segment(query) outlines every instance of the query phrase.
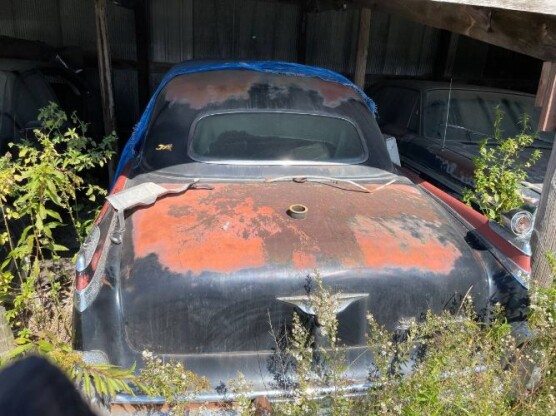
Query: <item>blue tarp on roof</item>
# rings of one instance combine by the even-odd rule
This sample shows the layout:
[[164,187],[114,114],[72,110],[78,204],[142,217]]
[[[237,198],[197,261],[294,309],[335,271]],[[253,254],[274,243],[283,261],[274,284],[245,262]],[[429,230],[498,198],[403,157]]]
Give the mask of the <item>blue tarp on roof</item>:
[[173,67],[164,77],[148,104],[125,147],[122,152],[116,172],[115,179],[118,177],[126,163],[135,156],[140,144],[144,137],[146,129],[159,94],[169,81],[175,77],[180,75],[201,72],[224,70],[246,70],[284,75],[310,77],[315,77],[327,81],[339,83],[352,88],[359,93],[371,111],[376,115],[376,105],[364,92],[349,80],[343,76],[337,73],[326,69],[293,63],[274,61],[228,62],[192,61],[188,61]]

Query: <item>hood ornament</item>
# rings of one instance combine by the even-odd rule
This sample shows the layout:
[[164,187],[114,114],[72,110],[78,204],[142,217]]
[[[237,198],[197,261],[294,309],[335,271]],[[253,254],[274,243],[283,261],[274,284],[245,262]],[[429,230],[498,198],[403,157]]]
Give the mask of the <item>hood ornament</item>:
[[[301,296],[279,297],[275,298],[279,301],[298,307],[304,313],[311,316],[316,316],[316,313],[313,308],[311,299],[309,295],[299,295]],[[334,311],[336,315],[342,312],[353,303],[369,296],[367,293],[339,293],[333,295],[334,298],[338,305]]]

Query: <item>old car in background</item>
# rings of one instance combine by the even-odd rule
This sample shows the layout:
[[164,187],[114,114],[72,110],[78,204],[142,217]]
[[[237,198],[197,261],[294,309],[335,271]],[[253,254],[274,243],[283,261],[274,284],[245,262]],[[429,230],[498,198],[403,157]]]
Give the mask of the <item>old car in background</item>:
[[[348,366],[346,393],[365,393],[374,360],[366,345],[367,313],[391,331],[404,331],[404,321],[421,318],[429,310],[437,312],[459,305],[465,294],[471,294],[477,314],[485,320],[494,302],[504,303],[511,323],[523,322],[527,293],[519,266],[504,253],[509,247],[497,247],[477,230],[475,212],[466,206],[453,210],[445,200],[403,175],[393,164],[373,113],[374,103],[344,77],[327,70],[294,64],[271,62],[185,63],[173,68],[160,84],[122,155],[117,181],[77,259],[74,325],[74,348],[84,351],[85,357],[126,367],[142,362],[142,350],[184,362],[187,368],[208,378],[214,388],[243,372],[250,386],[247,397],[265,396],[274,401],[287,396],[292,368],[276,366],[277,337],[290,334],[294,312],[306,317],[314,313],[307,307],[306,276],[318,270],[325,285],[341,295],[342,306],[335,311],[339,324],[339,338]],[[162,398],[118,396],[113,403],[160,404]],[[192,398],[201,402],[223,400],[223,396],[213,390]],[[310,325],[318,326],[318,317]]]
[[11,59],[0,59],[0,155],[6,151],[9,143],[30,135],[32,130],[39,126],[38,119],[39,109],[46,107],[51,101],[57,104],[68,114],[75,112],[82,120],[91,121],[90,109],[91,105],[91,94],[83,82],[75,73],[61,66],[42,62]]
[[[538,125],[539,109],[534,106],[535,97],[531,94],[485,87],[413,80],[383,81],[368,92],[378,105],[378,124],[383,132],[396,137],[403,166],[409,167],[457,197],[461,197],[464,187],[473,188],[474,157],[479,156],[479,146],[484,137],[492,137],[497,105],[502,110],[504,117],[501,127],[505,137],[513,137],[521,131],[520,121],[523,114],[529,115],[533,129]],[[537,139],[520,156],[520,160],[527,161],[535,149],[540,149],[542,153],[541,159],[528,170],[528,178],[522,191],[526,202],[523,208],[508,214],[504,219],[505,227],[500,227],[494,222],[490,224],[507,239],[526,254],[530,254],[529,239],[547,165],[554,139],[554,133],[539,133]]]

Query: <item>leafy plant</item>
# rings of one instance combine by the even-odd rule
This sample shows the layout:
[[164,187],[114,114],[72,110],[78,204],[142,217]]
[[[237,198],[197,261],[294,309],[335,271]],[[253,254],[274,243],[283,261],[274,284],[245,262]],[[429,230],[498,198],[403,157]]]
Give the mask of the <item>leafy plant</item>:
[[115,396],[119,392],[134,394],[132,386],[136,384],[135,373],[135,368],[124,369],[108,364],[90,364],[85,362],[81,353],[75,351],[67,344],[58,340],[55,334],[47,333],[33,340],[23,337],[16,339],[17,346],[8,354],[7,360],[12,360],[28,354],[38,354],[44,356],[64,371],[68,377],[81,387],[84,393],[90,397],[98,396],[106,398]]
[[521,132],[514,137],[504,138],[501,126],[504,116],[502,111],[497,106],[494,127],[493,139],[485,138],[480,144],[478,157],[474,158],[475,169],[474,174],[475,189],[464,189],[463,200],[469,205],[476,204],[484,215],[493,220],[501,222],[501,215],[522,206],[523,198],[519,191],[522,187],[521,182],[525,181],[527,177],[526,169],[530,167],[537,162],[542,153],[537,149],[533,152],[528,160],[524,162],[519,162],[519,156],[525,148],[533,143],[536,133],[532,131],[529,115],[524,114],[521,119]]
[[207,379],[185,369],[181,362],[172,360],[165,362],[159,357],[148,351],[143,351],[142,355],[146,366],[141,371],[137,380],[143,390],[148,394],[152,396],[160,396],[164,397],[171,413],[174,414],[185,409],[188,400],[195,395],[199,393],[211,389]]
[[[318,271],[315,271],[314,276],[307,276],[305,287],[308,300],[308,307],[315,315],[303,318],[294,312],[289,342],[284,353],[292,359],[295,372],[293,388],[291,392],[291,400],[276,407],[276,414],[298,415],[318,414],[323,406],[329,409],[331,415],[351,415],[355,401],[346,397],[343,389],[348,383],[345,373],[346,369],[345,359],[338,338],[338,324],[336,313],[339,303],[338,293],[334,293],[331,289],[325,286]],[[323,398],[316,395],[319,387],[330,388],[330,394]]]
[[[52,102],[40,111],[38,118],[43,127],[34,130],[34,138],[10,145],[11,152],[0,158],[0,178],[5,179],[0,187],[0,209],[2,214],[3,230],[0,241],[7,249],[8,254],[0,266],[2,277],[0,284],[0,302],[9,306],[6,316],[18,328],[25,328],[32,318],[38,330],[44,329],[44,324],[52,320],[52,313],[59,314],[53,317],[58,320],[61,308],[59,292],[72,276],[64,276],[63,270],[43,266],[49,262],[60,261],[60,253],[68,251],[68,247],[60,243],[54,233],[57,228],[62,227],[66,221],[70,223],[77,238],[81,242],[86,229],[85,223],[80,217],[84,214],[77,209],[81,198],[93,203],[106,192],[99,186],[85,181],[84,173],[92,168],[104,166],[114,153],[112,149],[115,139],[114,135],[105,138],[98,144],[86,136],[87,126],[74,115],[70,118]],[[25,224],[20,235],[14,235],[11,230],[16,221]]]
[[19,333],[16,346],[7,356],[8,361],[30,353],[44,355],[64,370],[68,376],[81,386],[86,395],[112,396],[119,391],[131,393],[135,369],[124,369],[102,364],[91,365],[86,363],[78,352],[73,351],[66,342],[70,338],[71,292],[73,277],[71,262],[61,257],[61,253],[69,251],[55,231],[69,221],[70,231],[64,230],[65,236],[73,234],[80,243],[91,220],[83,221],[82,216],[90,217],[90,213],[84,208],[88,205],[94,211],[97,205],[96,200],[106,192],[99,186],[85,181],[86,171],[106,164],[113,155],[114,134],[97,143],[86,136],[87,126],[74,115],[69,117],[52,102],[40,111],[38,118],[43,127],[34,130],[34,137],[10,145],[10,152],[0,158],[0,246],[5,257],[0,266],[0,301],[7,309],[6,315],[14,330]]

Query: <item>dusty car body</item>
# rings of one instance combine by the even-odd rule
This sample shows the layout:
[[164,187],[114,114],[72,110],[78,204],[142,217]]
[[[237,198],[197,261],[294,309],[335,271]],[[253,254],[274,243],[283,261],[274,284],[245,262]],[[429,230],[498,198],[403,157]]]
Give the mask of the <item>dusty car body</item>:
[[[528,114],[533,129],[538,125],[539,109],[534,107],[534,95],[514,91],[476,86],[423,81],[398,80],[384,82],[372,88],[369,93],[377,103],[379,110],[378,122],[384,133],[396,136],[402,163],[440,186],[451,194],[461,198],[464,188],[473,188],[474,157],[479,156],[479,144],[487,137],[492,137],[496,105],[505,113],[501,128],[505,137],[515,136],[521,129],[520,121],[523,114]],[[502,227],[492,224],[505,238],[525,253],[530,255],[529,239],[547,165],[555,135],[548,133],[540,133],[535,141],[520,156],[520,161],[526,162],[537,148],[543,153],[539,161],[527,170],[528,177],[523,189],[525,204],[520,212],[530,226],[521,233],[512,231],[512,217],[508,216],[507,227]]]
[[[306,295],[305,278],[317,269],[326,285],[343,294],[348,304],[338,312],[339,336],[350,365],[351,390],[365,391],[373,359],[366,346],[367,313],[371,312],[380,324],[395,332],[406,319],[419,319],[427,310],[440,311],[459,303],[470,292],[478,313],[485,318],[493,302],[505,303],[511,321],[523,321],[527,292],[511,262],[483,238],[469,222],[393,166],[367,98],[348,81],[333,73],[293,64],[230,64],[198,70],[190,62],[174,69],[155,94],[128,149],[136,149],[125,165],[78,259],[75,302],[74,347],[124,367],[141,362],[141,351],[148,350],[167,358],[183,360],[188,369],[207,377],[215,388],[242,372],[253,387],[248,396],[275,399],[288,395],[284,382],[288,377],[276,363],[276,334],[288,334],[294,313],[308,313],[292,299]],[[160,399],[119,397],[116,403],[149,403]],[[194,400],[215,401],[224,397],[209,391]]]

